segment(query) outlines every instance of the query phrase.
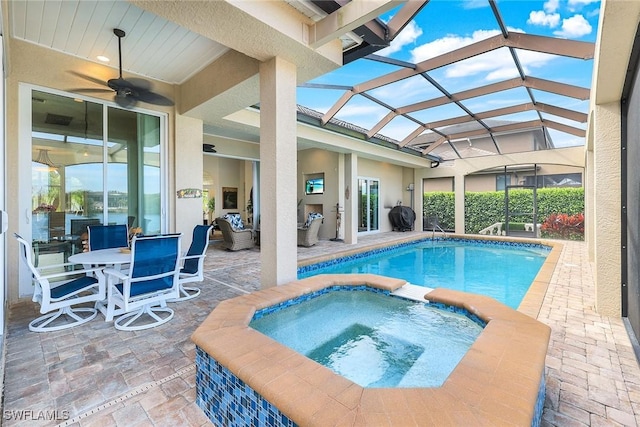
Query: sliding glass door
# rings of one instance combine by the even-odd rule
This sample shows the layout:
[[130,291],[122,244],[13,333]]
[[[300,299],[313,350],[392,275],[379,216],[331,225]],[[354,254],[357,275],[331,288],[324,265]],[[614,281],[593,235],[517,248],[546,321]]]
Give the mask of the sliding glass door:
[[161,160],[162,117],[107,106],[103,104],[56,94],[33,90],[31,99],[32,115],[31,125],[32,179],[31,205],[32,215],[31,228],[35,259],[38,264],[64,262],[72,254],[82,250],[82,240],[88,224],[124,224],[142,227],[145,234],[156,234],[163,231],[161,216]]
[[358,218],[359,222],[358,227],[358,232],[367,232],[379,230],[379,180],[372,178],[358,178]]

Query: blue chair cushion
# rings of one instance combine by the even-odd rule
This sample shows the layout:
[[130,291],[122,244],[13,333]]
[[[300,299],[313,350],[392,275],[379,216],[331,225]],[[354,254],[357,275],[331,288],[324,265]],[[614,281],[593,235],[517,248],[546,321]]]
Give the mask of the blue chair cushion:
[[306,228],[308,228],[311,224],[314,219],[319,218],[323,218],[323,215],[319,213],[315,212],[312,212],[308,214],[306,222],[305,222],[303,227]]
[[72,280],[62,285],[51,288],[51,298],[56,299],[62,298],[68,295],[83,289],[91,286],[97,283],[98,281],[95,277],[83,276],[82,277]]
[[[132,284],[131,289],[130,296],[136,296],[171,288],[173,285],[172,276],[162,278],[134,283]],[[123,285],[121,284],[116,285],[118,292],[123,293]]]
[[230,222],[231,227],[235,230],[242,230],[244,229],[244,225],[241,216],[238,214],[226,214],[222,217]]
[[[187,256],[192,256],[201,255],[205,252],[208,239],[208,235],[211,226],[205,225],[198,225],[194,227],[192,242],[187,253]],[[199,258],[189,258],[184,261],[184,264],[180,272],[187,274],[195,274],[198,272],[199,262]]]
[[197,264],[194,269],[192,265],[191,268],[187,268],[186,264],[182,269],[181,267],[180,273],[185,274],[196,274],[198,271]]

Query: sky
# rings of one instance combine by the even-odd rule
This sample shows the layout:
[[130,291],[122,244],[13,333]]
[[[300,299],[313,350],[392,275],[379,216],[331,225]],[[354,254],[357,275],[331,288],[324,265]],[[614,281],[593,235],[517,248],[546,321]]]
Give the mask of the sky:
[[[499,27],[487,0],[431,0],[392,42],[390,46],[376,53],[414,64],[501,33]],[[509,31],[589,42],[596,41],[600,2],[593,0],[560,0],[536,1],[502,0],[497,3],[502,19]],[[449,94],[517,77],[517,70],[507,49],[503,48],[428,72]],[[587,88],[591,85],[593,61],[567,58],[517,49],[517,54],[526,75]],[[419,75],[393,84],[372,90],[370,94],[395,108],[442,96],[443,94]],[[352,86],[400,68],[362,58],[309,82]],[[335,117],[370,130],[389,110],[361,96],[354,96]],[[531,101],[523,88],[463,101],[465,106],[475,112],[480,112]],[[298,88],[298,103],[325,114],[345,91],[338,90]],[[536,101],[584,112],[588,112],[588,102],[534,90]],[[415,112],[412,116],[426,123],[466,114],[458,107],[449,105]],[[418,126],[406,118],[397,118],[379,132],[400,141]],[[582,145],[585,139],[550,130],[556,146]],[[538,118],[534,111],[495,119],[510,120],[531,120]],[[587,125],[548,115],[548,119],[583,129]],[[387,23],[397,11],[393,10],[379,17]]]

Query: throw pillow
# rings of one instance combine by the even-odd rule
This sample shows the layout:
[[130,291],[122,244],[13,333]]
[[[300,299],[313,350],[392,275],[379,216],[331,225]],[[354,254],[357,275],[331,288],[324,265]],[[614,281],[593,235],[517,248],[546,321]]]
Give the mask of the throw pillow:
[[315,212],[310,212],[312,213],[309,213],[306,221],[304,225],[304,228],[308,228],[310,226],[314,219],[319,218],[323,218],[323,215],[319,213]]
[[244,225],[241,216],[238,214],[226,214],[222,217],[230,222],[231,227],[235,230],[242,230],[244,229]]

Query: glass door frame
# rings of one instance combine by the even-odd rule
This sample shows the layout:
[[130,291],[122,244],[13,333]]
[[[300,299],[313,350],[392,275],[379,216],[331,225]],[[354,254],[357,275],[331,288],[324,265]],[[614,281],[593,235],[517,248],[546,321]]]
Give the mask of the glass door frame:
[[[108,132],[108,124],[107,117],[109,108],[123,109],[114,102],[26,83],[18,83],[18,157],[17,165],[18,198],[17,202],[19,215],[16,220],[19,234],[28,241],[32,240],[32,218],[31,199],[32,183],[31,175],[32,153],[32,91],[39,91],[72,98],[76,98],[103,105],[103,149],[107,150]],[[124,110],[159,117],[160,147],[160,224],[162,233],[167,233],[169,222],[167,213],[169,205],[168,191],[169,187],[168,152],[168,114],[136,107]],[[33,286],[31,282],[31,272],[19,261],[18,268],[18,297],[30,296],[33,292]],[[107,200],[108,189],[105,180],[104,200]]]
[[[367,215],[367,219],[366,230],[360,230],[360,221],[359,217],[357,226],[358,234],[361,235],[371,234],[380,232],[380,217],[381,213],[380,204],[380,185],[381,181],[379,178],[359,176],[356,179],[357,184],[358,210],[358,217],[360,216],[360,206],[359,206],[361,198],[360,181],[366,181],[367,193],[370,196],[371,183],[375,181],[377,184],[377,206],[376,208],[377,216],[376,220],[377,224],[377,228],[372,230],[371,226],[370,215]],[[367,211],[371,210],[371,198],[367,196]]]

